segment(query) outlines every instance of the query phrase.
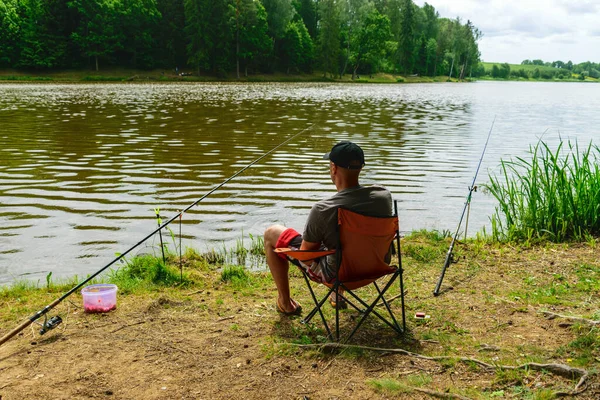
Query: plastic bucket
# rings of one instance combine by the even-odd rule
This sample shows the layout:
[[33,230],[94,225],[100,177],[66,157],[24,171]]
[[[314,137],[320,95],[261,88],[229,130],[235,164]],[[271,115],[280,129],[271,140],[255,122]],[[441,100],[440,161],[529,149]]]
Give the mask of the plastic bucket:
[[113,284],[96,284],[84,287],[81,291],[83,297],[84,311],[88,313],[104,313],[116,309],[116,302],[117,286]]

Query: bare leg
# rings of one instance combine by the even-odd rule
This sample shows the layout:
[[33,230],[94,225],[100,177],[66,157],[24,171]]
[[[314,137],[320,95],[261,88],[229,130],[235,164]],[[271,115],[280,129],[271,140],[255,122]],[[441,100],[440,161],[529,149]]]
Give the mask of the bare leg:
[[266,229],[264,235],[264,244],[267,263],[269,267],[278,291],[278,303],[283,310],[287,312],[291,312],[295,310],[296,306],[292,301],[290,296],[289,277],[288,275],[289,267],[288,261],[281,258],[274,252],[275,247],[280,234],[287,228],[281,225],[273,225]]

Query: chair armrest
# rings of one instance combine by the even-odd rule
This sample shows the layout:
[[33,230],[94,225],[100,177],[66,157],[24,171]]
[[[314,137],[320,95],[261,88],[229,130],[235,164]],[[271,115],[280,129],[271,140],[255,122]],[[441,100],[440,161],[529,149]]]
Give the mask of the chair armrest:
[[298,260],[303,262],[312,260],[329,255],[335,254],[336,250],[297,250],[289,248],[275,248],[274,251],[276,253],[284,254],[290,257]]

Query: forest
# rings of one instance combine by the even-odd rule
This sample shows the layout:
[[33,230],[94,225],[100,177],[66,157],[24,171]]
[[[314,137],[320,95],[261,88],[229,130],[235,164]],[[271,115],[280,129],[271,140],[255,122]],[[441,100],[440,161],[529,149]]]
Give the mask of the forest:
[[480,62],[478,41],[483,34],[469,21],[464,22],[459,18],[442,18],[432,5],[425,3],[421,8],[410,0],[0,0],[0,68],[28,71],[46,71],[72,69],[100,70],[115,67],[150,70],[163,69],[179,73],[238,78],[260,73],[321,73],[324,77],[337,78],[351,73],[353,79],[363,74],[372,74],[382,72],[409,75],[434,76],[445,75],[459,79],[473,75]]

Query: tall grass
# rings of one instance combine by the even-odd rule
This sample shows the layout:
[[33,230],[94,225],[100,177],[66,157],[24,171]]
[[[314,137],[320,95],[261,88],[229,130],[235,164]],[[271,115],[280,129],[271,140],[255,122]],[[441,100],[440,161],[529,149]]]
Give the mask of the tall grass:
[[561,141],[556,150],[552,151],[545,142],[541,141],[529,148],[530,158],[517,157],[515,160],[501,161],[501,176],[491,176],[487,188],[500,203],[491,219],[493,239],[515,241],[520,240],[529,241],[539,239],[560,242],[570,240],[586,240],[591,236],[600,235],[600,170],[598,166],[600,155],[600,148],[591,143],[582,151],[577,143]]
[[180,283],[180,274],[173,268],[164,264],[162,260],[151,255],[143,255],[131,259],[127,261],[127,265],[116,270],[111,270],[109,274],[109,281],[116,284],[122,292],[129,292],[138,288],[153,288],[159,286],[171,286]]

